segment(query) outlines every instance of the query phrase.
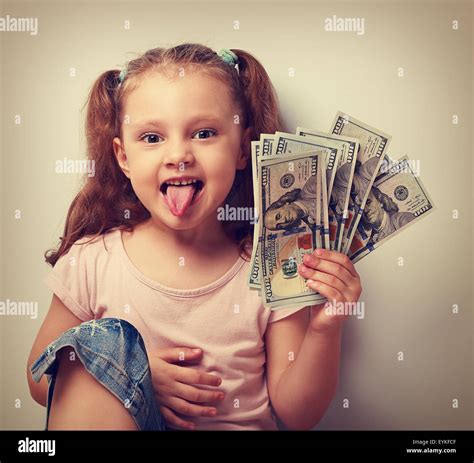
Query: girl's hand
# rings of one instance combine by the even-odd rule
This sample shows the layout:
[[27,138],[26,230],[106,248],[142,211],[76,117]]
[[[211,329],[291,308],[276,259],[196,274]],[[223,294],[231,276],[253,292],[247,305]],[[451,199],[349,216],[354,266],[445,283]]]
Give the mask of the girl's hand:
[[218,386],[222,383],[221,378],[211,374],[203,373],[189,367],[189,364],[199,362],[202,357],[202,350],[183,347],[176,347],[157,350],[149,356],[149,360],[156,400],[159,404],[159,409],[167,423],[186,429],[194,429],[194,422],[186,420],[177,415],[192,416],[215,416],[217,412],[215,407],[207,406],[204,404],[219,402],[224,398],[224,392],[217,390],[207,390],[196,387],[197,385]]
[[328,331],[342,327],[342,322],[346,319],[348,315],[344,315],[328,314],[324,309],[334,302],[347,304],[346,308],[350,307],[349,303],[353,303],[357,302],[362,292],[362,288],[359,275],[349,257],[341,253],[324,249],[317,249],[311,254],[305,255],[298,269],[300,273],[307,280],[307,286],[329,299],[327,303],[311,306],[311,314],[310,329],[316,332],[321,332]]

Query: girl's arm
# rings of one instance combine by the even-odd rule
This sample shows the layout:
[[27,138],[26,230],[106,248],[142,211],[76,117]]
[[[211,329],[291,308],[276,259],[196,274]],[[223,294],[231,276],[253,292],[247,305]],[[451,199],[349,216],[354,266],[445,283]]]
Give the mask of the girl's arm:
[[[267,371],[267,381],[270,398],[274,411],[288,429],[310,429],[318,423],[327,409],[335,393],[338,379],[342,322],[348,315],[333,315],[326,312],[324,304],[319,304],[299,311],[293,315],[279,321],[269,324],[266,333]],[[348,303],[352,306],[359,298],[362,290],[359,277],[353,265],[348,257],[338,252],[317,249],[311,256],[312,260],[305,257],[304,262],[309,269],[305,274],[301,266],[298,271],[305,277],[317,282],[317,286],[310,286],[326,297],[331,302]]]
[[62,302],[54,293],[51,304],[47,315],[36,337],[29,356],[27,364],[27,376],[30,392],[33,399],[41,405],[46,406],[48,385],[47,378],[45,374],[37,384],[32,378],[30,367],[48,345],[60,336],[65,331],[82,323],[82,320],[75,316]]

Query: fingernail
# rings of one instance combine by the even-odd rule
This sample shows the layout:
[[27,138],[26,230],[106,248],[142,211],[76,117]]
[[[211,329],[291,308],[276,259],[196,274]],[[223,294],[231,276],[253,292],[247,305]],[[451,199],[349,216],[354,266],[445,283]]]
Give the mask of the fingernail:
[[217,410],[216,409],[213,409],[209,410],[208,414],[212,416],[215,416],[217,412]]
[[225,396],[223,393],[218,395],[218,400],[223,400]]
[[300,270],[302,273],[306,273],[310,270],[307,266],[306,267],[303,263],[300,268]]
[[319,263],[319,259],[312,255],[311,255],[308,254],[303,257],[303,261],[308,264],[311,265],[315,266],[316,265]]
[[317,256],[322,256],[323,252],[323,250],[321,249],[317,249],[316,248],[315,253]]
[[200,353],[201,351],[201,349],[196,348],[191,350],[196,353]]

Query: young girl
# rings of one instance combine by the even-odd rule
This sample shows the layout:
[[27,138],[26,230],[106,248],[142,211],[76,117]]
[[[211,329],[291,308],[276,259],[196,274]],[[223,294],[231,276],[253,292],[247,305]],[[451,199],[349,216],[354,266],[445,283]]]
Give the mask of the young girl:
[[[125,71],[106,71],[96,81],[89,96],[86,129],[89,159],[95,162],[95,171],[70,206],[59,250],[48,254],[46,261],[55,267],[45,280],[53,292],[51,307],[35,340],[28,363],[28,379],[33,399],[47,407],[47,429],[277,429],[276,417],[289,429],[309,429],[319,422],[336,391],[343,315],[331,315],[321,306],[286,308],[273,312],[263,306],[261,298],[246,285],[253,234],[251,222],[218,221],[218,207],[253,207],[250,141],[281,129],[277,99],[266,71],[253,56],[242,50],[224,50],[219,53],[198,44],[185,44],[168,49],[156,48],[129,62]],[[311,287],[332,301],[356,303],[361,293],[360,278],[346,255],[318,249],[298,268]]]

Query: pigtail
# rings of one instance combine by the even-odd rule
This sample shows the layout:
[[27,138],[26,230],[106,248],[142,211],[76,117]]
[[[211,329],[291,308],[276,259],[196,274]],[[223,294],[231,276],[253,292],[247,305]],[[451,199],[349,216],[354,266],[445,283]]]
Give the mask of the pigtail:
[[[115,95],[119,86],[119,76],[120,72],[117,70],[111,70],[103,73],[99,76],[93,85],[89,94],[87,105],[86,128],[86,136],[89,147],[98,148],[100,147],[94,144],[94,140],[100,140],[108,146],[108,138],[114,137],[117,132],[116,127],[117,120],[116,109],[116,100]],[[89,151],[89,157],[93,154]]]
[[118,70],[111,70],[101,74],[93,85],[88,97],[85,129],[87,144],[87,159],[95,163],[95,176],[86,178],[85,183],[70,205],[67,215],[63,235],[60,239],[59,248],[46,251],[45,256],[46,262],[53,266],[60,257],[67,252],[75,242],[85,236],[92,235],[91,240],[112,228],[122,225],[127,229],[147,218],[149,214],[140,202],[133,191],[129,180],[122,172],[116,160],[112,145],[114,137],[119,136],[119,115],[120,109],[117,105],[117,93],[120,83]]
[[258,140],[261,133],[271,133],[282,130],[283,125],[281,121],[277,94],[265,69],[256,58],[244,50],[236,49],[231,50],[238,56],[239,64],[239,77],[247,105],[247,111],[249,120],[247,125],[253,127],[252,140]]

